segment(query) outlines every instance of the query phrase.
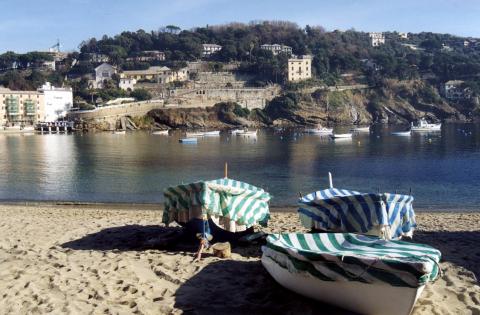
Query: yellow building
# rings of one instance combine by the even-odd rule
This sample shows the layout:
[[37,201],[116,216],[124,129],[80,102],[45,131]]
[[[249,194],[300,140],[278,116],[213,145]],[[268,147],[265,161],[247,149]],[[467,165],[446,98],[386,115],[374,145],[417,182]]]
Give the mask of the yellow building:
[[7,126],[18,126],[22,125],[26,126],[34,124],[45,120],[45,107],[44,94],[37,91],[13,91],[6,88],[0,87],[0,128]]
[[311,70],[312,57],[309,55],[303,55],[305,56],[300,56],[293,58],[288,59],[288,81],[292,82],[295,81],[299,81],[309,79],[312,77]]

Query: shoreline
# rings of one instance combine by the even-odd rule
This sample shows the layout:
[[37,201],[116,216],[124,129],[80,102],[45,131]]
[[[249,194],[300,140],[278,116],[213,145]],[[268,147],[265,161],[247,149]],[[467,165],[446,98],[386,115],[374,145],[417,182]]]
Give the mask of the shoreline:
[[[23,206],[27,207],[40,206],[46,206],[58,208],[60,207],[67,208],[93,208],[97,209],[99,208],[116,210],[114,209],[123,210],[163,210],[163,203],[139,203],[117,202],[93,202],[71,201],[30,200],[16,201],[0,200],[0,206],[14,206],[19,207]],[[424,213],[475,213],[480,212],[480,205],[477,207],[461,206],[454,208],[434,208],[418,207],[414,206],[414,211]],[[279,206],[275,205],[270,207],[270,212],[296,212],[298,206]]]

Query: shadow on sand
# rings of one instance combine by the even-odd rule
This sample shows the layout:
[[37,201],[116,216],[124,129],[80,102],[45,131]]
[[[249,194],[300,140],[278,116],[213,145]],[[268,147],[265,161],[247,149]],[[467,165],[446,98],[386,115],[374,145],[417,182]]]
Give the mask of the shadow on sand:
[[89,234],[79,239],[68,242],[61,245],[64,248],[68,248],[76,250],[107,250],[136,251],[154,248],[162,249],[174,247],[180,243],[188,248],[196,249],[195,244],[183,240],[183,229],[180,227],[168,227],[156,225],[145,226],[139,225],[128,225],[124,226],[108,228],[95,233]]
[[269,314],[353,314],[353,313],[303,297],[283,288],[268,274],[259,261],[238,261],[226,260],[211,263],[194,276],[185,282],[175,293],[176,298],[175,307],[182,310],[186,314]]
[[419,230],[414,233],[413,242],[426,244],[438,249],[442,254],[442,261],[450,262],[463,267],[475,273],[476,279],[480,279],[480,231],[455,231],[451,232],[447,231],[436,231],[428,232]]

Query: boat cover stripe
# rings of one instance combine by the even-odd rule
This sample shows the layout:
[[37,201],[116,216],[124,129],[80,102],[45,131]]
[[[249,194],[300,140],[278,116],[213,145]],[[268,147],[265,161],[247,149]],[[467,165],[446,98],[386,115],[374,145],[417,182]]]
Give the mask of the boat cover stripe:
[[291,272],[306,272],[324,281],[357,281],[367,283],[382,283],[395,286],[416,288],[436,279],[440,272],[438,264],[442,254],[437,250],[427,245],[413,243],[395,240],[385,240],[377,237],[347,233],[329,233],[301,234],[291,233],[289,234],[273,234],[268,237],[266,246],[262,247],[263,254]]
[[164,201],[163,223],[168,224],[174,221],[181,222],[187,222],[190,218],[191,208],[197,206],[201,207],[202,215],[206,215],[217,217],[226,218],[240,225],[244,225],[248,228],[256,224],[266,225],[269,218],[269,208],[268,203],[270,199],[270,195],[262,189],[243,182],[230,179],[224,178],[210,181],[203,181],[170,187],[164,191],[165,203]]
[[411,236],[416,225],[414,211],[412,205],[413,197],[408,195],[393,194],[385,193],[381,194],[363,193],[352,191],[333,188],[315,192],[305,196],[299,200],[299,207],[298,211],[303,225],[308,228],[315,228],[327,231],[361,233],[368,234],[373,229],[386,232],[383,236],[387,239],[396,239],[406,235]]

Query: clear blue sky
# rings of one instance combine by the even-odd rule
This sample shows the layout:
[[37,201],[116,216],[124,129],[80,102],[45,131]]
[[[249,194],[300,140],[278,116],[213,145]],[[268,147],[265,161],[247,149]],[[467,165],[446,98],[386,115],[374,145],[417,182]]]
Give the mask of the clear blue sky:
[[253,20],[287,20],[295,22],[302,26],[307,24],[324,26],[328,30],[353,28],[364,31],[394,31],[413,32],[428,31],[466,36],[480,37],[480,0],[327,0],[296,0],[292,1],[272,0],[81,0],[0,0],[0,53],[10,50],[18,52],[48,49],[59,38],[63,45],[62,50],[75,50],[81,41],[93,37],[100,37],[104,34],[113,35],[125,30],[135,31],[142,28],[147,31],[156,30],[161,26],[172,24],[187,28],[237,21],[246,22]]

